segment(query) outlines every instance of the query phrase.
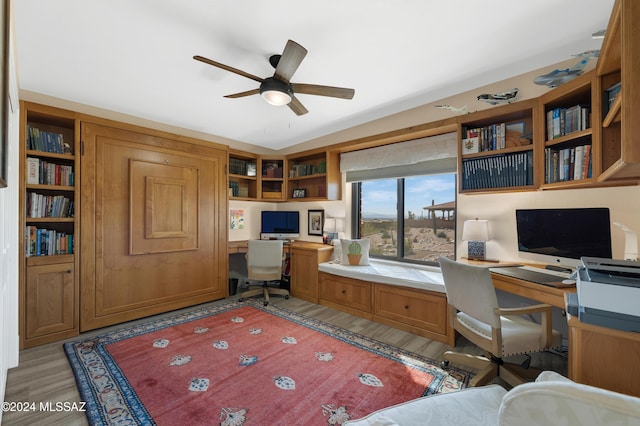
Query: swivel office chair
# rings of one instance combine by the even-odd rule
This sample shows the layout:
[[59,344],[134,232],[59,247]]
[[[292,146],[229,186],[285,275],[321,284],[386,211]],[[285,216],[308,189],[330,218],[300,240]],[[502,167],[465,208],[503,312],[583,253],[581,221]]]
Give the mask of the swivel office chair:
[[[481,386],[498,376],[514,387],[536,376],[539,371],[518,365],[504,362],[503,357],[541,351],[547,348],[561,346],[561,334],[551,328],[551,306],[544,304],[504,309],[499,307],[489,268],[469,265],[440,256],[439,261],[443,276],[453,329],[485,351],[485,356],[477,356],[449,351],[444,354],[444,366],[450,362],[463,364],[481,371],[470,381],[470,386]],[[522,316],[541,312],[541,325]]]
[[260,286],[260,288],[247,290],[240,295],[239,301],[243,301],[245,298],[261,294],[264,294],[264,305],[267,306],[269,302],[269,294],[283,295],[287,300],[289,297],[289,290],[267,286],[269,281],[279,281],[282,277],[282,266],[283,240],[248,240],[247,262],[248,278],[251,280],[258,280],[263,282]]

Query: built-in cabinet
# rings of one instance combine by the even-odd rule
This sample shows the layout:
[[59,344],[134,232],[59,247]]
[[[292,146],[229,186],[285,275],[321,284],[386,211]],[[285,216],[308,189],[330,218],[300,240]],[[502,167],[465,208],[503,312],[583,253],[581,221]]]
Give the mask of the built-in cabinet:
[[78,309],[79,292],[77,242],[79,237],[78,220],[79,181],[78,140],[79,123],[75,112],[21,101],[20,150],[19,215],[20,219],[19,260],[20,333],[21,347],[29,347],[77,335],[79,330]]
[[601,148],[600,152],[602,168],[598,181],[613,181],[621,179],[637,179],[640,175],[640,121],[637,116],[640,109],[640,2],[633,0],[616,0],[606,31],[602,47],[596,68],[596,91],[602,105],[601,114],[602,126],[597,130],[601,132]]
[[245,152],[231,150],[229,154],[229,198],[234,200],[291,201],[305,201],[336,200],[341,198],[341,177],[339,169],[339,156],[338,152],[323,150],[313,151],[286,156],[262,156]]
[[455,335],[451,328],[448,318],[449,307],[446,298],[446,294],[437,292],[395,285],[381,284],[323,272],[318,272],[319,280],[318,303],[336,309],[364,318],[379,322],[454,346]]
[[333,246],[316,243],[297,241],[289,247],[291,279],[290,284],[291,292],[292,296],[314,303],[318,303],[318,264],[329,261],[333,250]]

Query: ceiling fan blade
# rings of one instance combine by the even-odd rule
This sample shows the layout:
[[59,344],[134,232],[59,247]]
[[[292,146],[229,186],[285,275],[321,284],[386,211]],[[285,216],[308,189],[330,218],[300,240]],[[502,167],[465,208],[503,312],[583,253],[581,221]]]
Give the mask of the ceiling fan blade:
[[297,43],[289,39],[280,58],[273,77],[275,77],[288,83],[307,53],[306,49]]
[[331,97],[347,99],[352,99],[355,93],[354,89],[326,86],[310,84],[305,84],[291,83],[294,93],[298,93]]
[[308,111],[302,104],[295,96],[293,96],[291,101],[288,105],[291,110],[297,115],[299,116],[308,113]]
[[257,94],[259,94],[259,89],[253,89],[248,91],[232,94],[226,95],[223,97],[228,98],[239,98]]
[[223,64],[201,56],[196,55],[192,58],[205,63],[225,70],[243,76],[261,83],[264,79],[260,77],[251,74],[235,68]]

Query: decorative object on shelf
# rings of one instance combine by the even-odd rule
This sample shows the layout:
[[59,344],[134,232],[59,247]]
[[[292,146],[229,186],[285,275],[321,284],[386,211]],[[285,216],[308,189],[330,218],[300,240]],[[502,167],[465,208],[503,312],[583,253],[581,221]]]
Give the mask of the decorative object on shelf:
[[282,54],[270,55],[269,62],[275,69],[274,75],[264,79],[246,72],[197,55],[193,57],[194,59],[253,80],[260,83],[259,88],[224,96],[228,98],[238,98],[252,95],[260,94],[267,103],[277,106],[287,105],[297,115],[305,115],[308,111],[296,97],[293,93],[300,93],[346,99],[352,99],[355,93],[354,89],[308,84],[291,83],[290,79],[298,68],[307,53],[307,49],[289,39]]
[[292,194],[292,198],[305,198],[306,196],[306,189],[302,188],[296,188],[298,189],[293,189]]
[[468,138],[462,139],[462,155],[476,153],[480,152],[479,144],[480,142],[480,138],[478,137],[470,137],[472,138]]
[[583,58],[571,68],[564,69],[562,70],[556,69],[546,74],[539,76],[534,79],[534,83],[540,85],[545,85],[551,88],[557,87],[583,74],[585,65],[587,64],[590,58],[588,57]]
[[473,260],[480,260],[484,261],[486,258],[486,243],[489,239],[488,230],[488,220],[480,220],[476,218],[475,220],[464,220],[462,240],[468,242],[468,259]]
[[323,235],[324,219],[324,210],[308,210],[308,235],[316,235],[321,236]]
[[435,105],[435,108],[443,109],[448,110],[457,114],[467,114],[469,113],[467,105],[465,105],[462,107],[456,107],[448,105],[440,104],[442,105]]
[[518,88],[514,88],[507,91],[494,94],[482,94],[477,96],[477,100],[485,102],[491,105],[495,105],[507,103],[514,101],[518,93]]

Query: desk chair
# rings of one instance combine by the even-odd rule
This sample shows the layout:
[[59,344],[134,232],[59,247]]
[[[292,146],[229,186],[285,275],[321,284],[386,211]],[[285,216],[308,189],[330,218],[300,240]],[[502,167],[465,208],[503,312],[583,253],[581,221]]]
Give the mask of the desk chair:
[[289,297],[289,291],[285,289],[268,287],[268,281],[282,280],[282,266],[283,244],[282,240],[248,240],[247,262],[248,278],[251,280],[258,280],[264,283],[257,289],[251,289],[244,292],[240,295],[239,301],[243,301],[247,297],[263,294],[265,299],[264,304],[266,307],[269,302],[269,294],[283,295],[287,300]]
[[[449,351],[444,354],[444,367],[450,361],[481,370],[470,382],[470,386],[481,386],[498,376],[513,386],[524,383],[526,378],[535,378],[540,371],[528,368],[528,360],[525,366],[503,362],[503,357],[540,351],[561,344],[561,334],[551,328],[551,305],[542,304],[519,308],[504,309],[499,307],[489,268],[463,264],[441,256],[439,261],[443,276],[447,298],[450,308],[450,319],[454,330],[485,351],[485,356],[476,356]],[[521,316],[542,313],[541,325]]]

